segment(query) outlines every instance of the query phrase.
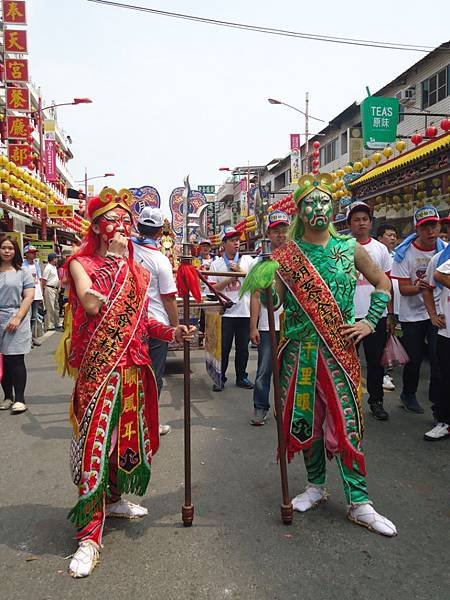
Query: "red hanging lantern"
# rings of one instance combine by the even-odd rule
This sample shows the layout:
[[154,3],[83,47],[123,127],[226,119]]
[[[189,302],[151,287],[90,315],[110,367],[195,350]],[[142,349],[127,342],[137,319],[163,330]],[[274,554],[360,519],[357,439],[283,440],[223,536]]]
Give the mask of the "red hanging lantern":
[[312,166],[315,168],[319,166],[320,165],[320,161],[316,159],[315,158],[312,162]]
[[315,167],[312,171],[312,174],[316,175],[319,174],[319,170],[316,168]]
[[313,144],[313,148],[317,150],[318,149],[320,148],[320,142],[318,141],[314,141]]
[[313,153],[313,157],[317,158],[321,155],[320,154],[319,150],[314,150]]
[[411,136],[411,142],[416,146],[418,146],[422,141],[423,139],[421,134],[416,133]]
[[438,133],[438,129],[434,126],[432,125],[426,128],[425,135],[430,138],[435,138]]
[[448,132],[450,129],[450,119],[448,118],[446,118],[442,120],[440,124],[441,129],[442,129],[446,132]]

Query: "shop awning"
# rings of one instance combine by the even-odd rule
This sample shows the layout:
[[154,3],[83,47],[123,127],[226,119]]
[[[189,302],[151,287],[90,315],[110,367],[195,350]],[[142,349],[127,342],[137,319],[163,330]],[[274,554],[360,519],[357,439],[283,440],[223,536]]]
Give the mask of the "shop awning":
[[445,148],[450,148],[450,133],[447,133],[434,140],[428,142],[417,148],[413,149],[374,168],[347,184],[351,190],[377,177],[406,166],[412,163],[416,162]]

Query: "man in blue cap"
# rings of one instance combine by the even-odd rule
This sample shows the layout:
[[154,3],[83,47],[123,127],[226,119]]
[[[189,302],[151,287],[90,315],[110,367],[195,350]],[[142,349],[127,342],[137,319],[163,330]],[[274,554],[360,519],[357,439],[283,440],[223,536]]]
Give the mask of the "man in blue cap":
[[[208,278],[218,291],[223,291],[228,298],[233,301],[233,305],[225,310],[222,318],[221,329],[221,385],[214,384],[213,391],[222,391],[226,381],[226,373],[229,360],[229,356],[234,340],[235,344],[235,362],[236,386],[247,389],[253,389],[253,384],[249,379],[246,371],[249,356],[250,318],[250,295],[246,294],[240,299],[239,294],[242,277],[218,276]],[[231,226],[225,226],[221,233],[221,240],[224,250],[223,255],[212,262],[209,273],[219,272],[226,272],[247,273],[253,264],[253,258],[249,255],[239,253],[241,233]]]
[[441,380],[436,352],[437,338],[437,328],[430,318],[424,303],[423,291],[432,288],[427,282],[425,276],[429,262],[436,253],[444,249],[445,245],[439,237],[441,227],[439,213],[433,205],[426,205],[415,210],[414,217],[415,231],[396,248],[391,277],[398,279],[400,295],[399,316],[403,334],[402,341],[411,361],[403,368],[403,389],[400,397],[403,407],[410,412],[422,414],[424,410],[416,398],[420,374],[420,369],[424,355],[425,341],[427,341],[430,366],[429,398],[432,404],[433,414],[439,402]]
[[[255,426],[261,426],[265,424],[266,417],[270,406],[269,401],[272,372],[272,354],[267,309],[261,305],[258,291],[251,296],[250,309],[250,339],[258,348],[258,362],[253,394],[254,415],[249,424]],[[268,215],[267,236],[270,242],[270,251],[274,250],[286,244],[289,224],[290,220],[288,214],[280,210],[274,210]],[[282,306],[275,311],[275,327],[278,339],[280,330],[280,317],[283,310]]]

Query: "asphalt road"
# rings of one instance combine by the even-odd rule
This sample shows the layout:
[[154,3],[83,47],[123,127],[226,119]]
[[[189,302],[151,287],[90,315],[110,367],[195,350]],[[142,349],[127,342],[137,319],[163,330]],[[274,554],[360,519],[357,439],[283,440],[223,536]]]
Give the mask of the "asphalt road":
[[[276,429],[272,417],[264,428],[254,428],[247,424],[252,411],[251,392],[230,386],[222,393],[213,393],[204,368],[202,351],[194,350],[192,379],[193,493],[195,516],[193,528],[183,528],[179,511],[183,502],[183,449],[182,358],[171,356],[161,403],[162,421],[172,424],[173,432],[164,438],[155,460],[151,485],[142,504],[149,508],[149,517],[139,522],[112,521],[106,525],[101,563],[87,580],[74,580],[67,575],[68,557],[76,549],[73,528],[65,518],[77,495],[69,476],[68,449],[71,432],[67,413],[71,382],[57,377],[52,360],[58,334],[54,334],[28,357],[28,413],[15,416],[0,411],[0,600],[134,599],[195,600],[211,599],[280,600],[373,600],[446,600],[450,598],[449,562],[450,550],[449,461],[450,440],[432,443],[421,440],[432,419],[427,405],[426,415],[407,414],[399,407],[398,392],[387,393],[385,405],[391,415],[389,422],[376,422],[367,414],[365,444],[370,494],[376,508],[396,523],[400,536],[389,540],[350,523],[346,518],[345,499],[335,463],[329,463],[328,488],[332,495],[328,503],[305,515],[295,514],[292,526],[283,526],[279,516],[280,494],[279,471],[275,461]],[[298,456],[289,467],[291,496],[304,489],[305,476],[302,458]],[[249,372],[254,376],[256,351],[252,350]],[[420,397],[426,406],[423,377]]]

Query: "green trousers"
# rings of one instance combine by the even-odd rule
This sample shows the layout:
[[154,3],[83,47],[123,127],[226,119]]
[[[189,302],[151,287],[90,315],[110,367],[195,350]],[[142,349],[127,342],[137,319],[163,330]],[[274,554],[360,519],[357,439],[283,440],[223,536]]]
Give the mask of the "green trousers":
[[[366,478],[359,470],[355,462],[352,469],[348,468],[344,463],[340,455],[336,455],[336,459],[342,479],[344,487],[344,491],[348,504],[358,504],[368,502],[367,485]],[[312,447],[303,451],[305,464],[307,472],[308,482],[317,486],[324,487],[326,479],[326,462],[324,441],[322,437],[313,441]]]

